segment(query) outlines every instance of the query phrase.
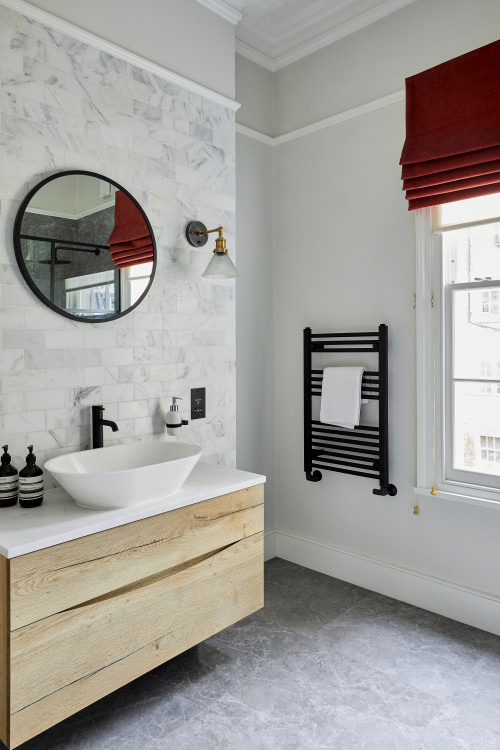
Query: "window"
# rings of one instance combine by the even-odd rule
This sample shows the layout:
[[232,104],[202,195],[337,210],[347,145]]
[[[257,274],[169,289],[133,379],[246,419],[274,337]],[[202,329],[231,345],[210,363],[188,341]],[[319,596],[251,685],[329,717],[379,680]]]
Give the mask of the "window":
[[104,314],[112,314],[116,311],[115,300],[115,271],[112,270],[65,279],[65,309],[76,315],[100,317]]
[[417,326],[418,332],[419,434],[418,487],[435,487],[439,491],[500,501],[500,249],[500,193],[421,210],[417,214],[418,262],[417,272],[419,277]]
[[124,307],[128,307],[136,303],[145,290],[150,280],[153,266],[153,262],[148,262],[128,267],[123,269],[121,293]]

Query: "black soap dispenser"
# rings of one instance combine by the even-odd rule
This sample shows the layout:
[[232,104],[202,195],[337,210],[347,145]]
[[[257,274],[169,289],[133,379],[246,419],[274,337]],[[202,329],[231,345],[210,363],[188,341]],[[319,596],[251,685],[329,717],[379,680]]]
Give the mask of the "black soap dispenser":
[[43,500],[43,470],[36,465],[36,457],[33,453],[33,447],[31,444],[28,448],[29,452],[26,458],[26,466],[19,473],[19,502],[22,508],[33,508],[42,504]]
[[19,476],[16,468],[11,465],[11,457],[8,453],[8,444],[3,446],[4,453],[1,455],[0,476],[0,507],[7,507],[15,505],[18,499]]

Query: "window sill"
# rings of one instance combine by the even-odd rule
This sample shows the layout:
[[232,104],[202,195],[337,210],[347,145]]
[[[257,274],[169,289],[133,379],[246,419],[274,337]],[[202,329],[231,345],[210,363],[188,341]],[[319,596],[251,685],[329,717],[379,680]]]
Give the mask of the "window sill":
[[434,495],[429,488],[414,487],[414,494],[424,497],[431,497],[458,502],[464,503],[491,509],[500,510],[500,498],[497,500],[476,496],[460,494],[455,492],[448,492],[437,490]]

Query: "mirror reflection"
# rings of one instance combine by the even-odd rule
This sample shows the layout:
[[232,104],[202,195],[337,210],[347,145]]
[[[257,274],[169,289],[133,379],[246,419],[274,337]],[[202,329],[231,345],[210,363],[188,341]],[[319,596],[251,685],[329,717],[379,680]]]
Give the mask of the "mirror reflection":
[[25,199],[16,220],[15,239],[16,253],[22,274],[36,295],[50,307],[68,317],[94,322],[120,317],[138,304],[145,295],[152,281],[155,265],[155,250],[154,239],[144,212],[131,196],[113,181],[89,172],[70,172],[59,174],[42,182]]

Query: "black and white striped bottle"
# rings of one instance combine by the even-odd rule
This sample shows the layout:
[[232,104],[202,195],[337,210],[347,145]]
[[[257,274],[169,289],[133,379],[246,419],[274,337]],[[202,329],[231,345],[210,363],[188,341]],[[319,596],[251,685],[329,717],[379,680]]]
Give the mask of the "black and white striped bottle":
[[33,453],[33,445],[27,447],[29,452],[26,458],[26,466],[19,473],[19,504],[24,508],[33,508],[42,504],[43,500],[43,470],[36,465],[36,457]]
[[18,493],[19,477],[17,469],[11,465],[11,457],[8,453],[8,445],[3,445],[4,452],[1,457],[0,474],[0,507],[7,507],[15,505],[18,499]]

